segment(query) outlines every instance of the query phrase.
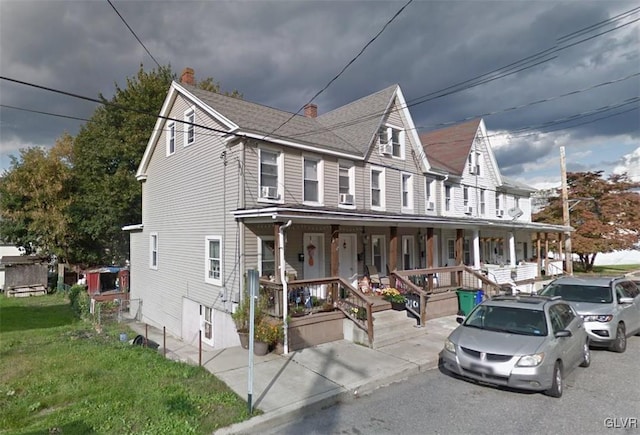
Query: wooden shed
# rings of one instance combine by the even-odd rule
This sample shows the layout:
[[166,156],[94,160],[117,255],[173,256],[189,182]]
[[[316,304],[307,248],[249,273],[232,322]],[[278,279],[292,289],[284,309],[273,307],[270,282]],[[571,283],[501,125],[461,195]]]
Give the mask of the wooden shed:
[[86,278],[87,290],[90,295],[99,294],[112,291],[127,292],[129,285],[129,272],[128,268],[108,266],[110,267],[103,267],[95,268],[84,271]]
[[5,274],[5,284],[4,291],[8,297],[15,297],[44,295],[47,293],[48,279],[48,258],[39,256],[4,256],[0,258],[0,266],[4,268]]

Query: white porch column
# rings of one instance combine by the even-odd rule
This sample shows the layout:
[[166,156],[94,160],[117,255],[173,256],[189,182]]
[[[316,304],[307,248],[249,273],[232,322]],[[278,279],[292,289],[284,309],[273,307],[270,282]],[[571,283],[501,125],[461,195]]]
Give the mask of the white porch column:
[[511,267],[516,266],[516,256],[515,239],[513,231],[508,233],[509,251],[509,257]]
[[474,228],[473,233],[473,243],[474,263],[474,267],[476,270],[480,269],[481,265],[480,264],[480,251],[479,230]]

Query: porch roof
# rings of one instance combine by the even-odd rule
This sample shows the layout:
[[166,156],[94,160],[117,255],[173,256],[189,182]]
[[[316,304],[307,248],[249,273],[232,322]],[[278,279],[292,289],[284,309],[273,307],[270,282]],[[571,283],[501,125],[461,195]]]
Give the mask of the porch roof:
[[534,232],[552,232],[557,233],[574,231],[573,227],[532,222],[525,222],[514,220],[493,220],[468,217],[451,217],[405,214],[398,214],[370,211],[363,213],[358,211],[345,209],[319,209],[293,205],[241,210],[237,210],[232,213],[236,219],[248,223],[262,223],[285,222],[290,220],[294,223],[315,224],[334,224],[371,227],[390,226],[401,226],[417,228],[431,227],[438,228],[496,229],[513,230],[528,230]]

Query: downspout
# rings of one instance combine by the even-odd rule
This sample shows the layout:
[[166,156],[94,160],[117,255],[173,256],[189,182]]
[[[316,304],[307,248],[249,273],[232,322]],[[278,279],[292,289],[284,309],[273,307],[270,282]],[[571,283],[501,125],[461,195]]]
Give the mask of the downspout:
[[284,245],[284,230],[292,225],[292,221],[290,220],[279,228],[279,251],[280,273],[281,280],[283,288],[283,295],[282,303],[284,339],[283,348],[283,354],[287,356],[288,352],[288,284],[286,280]]

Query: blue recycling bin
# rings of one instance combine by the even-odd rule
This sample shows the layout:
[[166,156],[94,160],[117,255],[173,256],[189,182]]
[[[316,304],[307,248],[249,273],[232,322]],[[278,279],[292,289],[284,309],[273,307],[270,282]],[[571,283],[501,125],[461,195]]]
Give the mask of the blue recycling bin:
[[480,289],[475,291],[475,305],[477,305],[481,303],[483,301],[484,297],[484,291]]

